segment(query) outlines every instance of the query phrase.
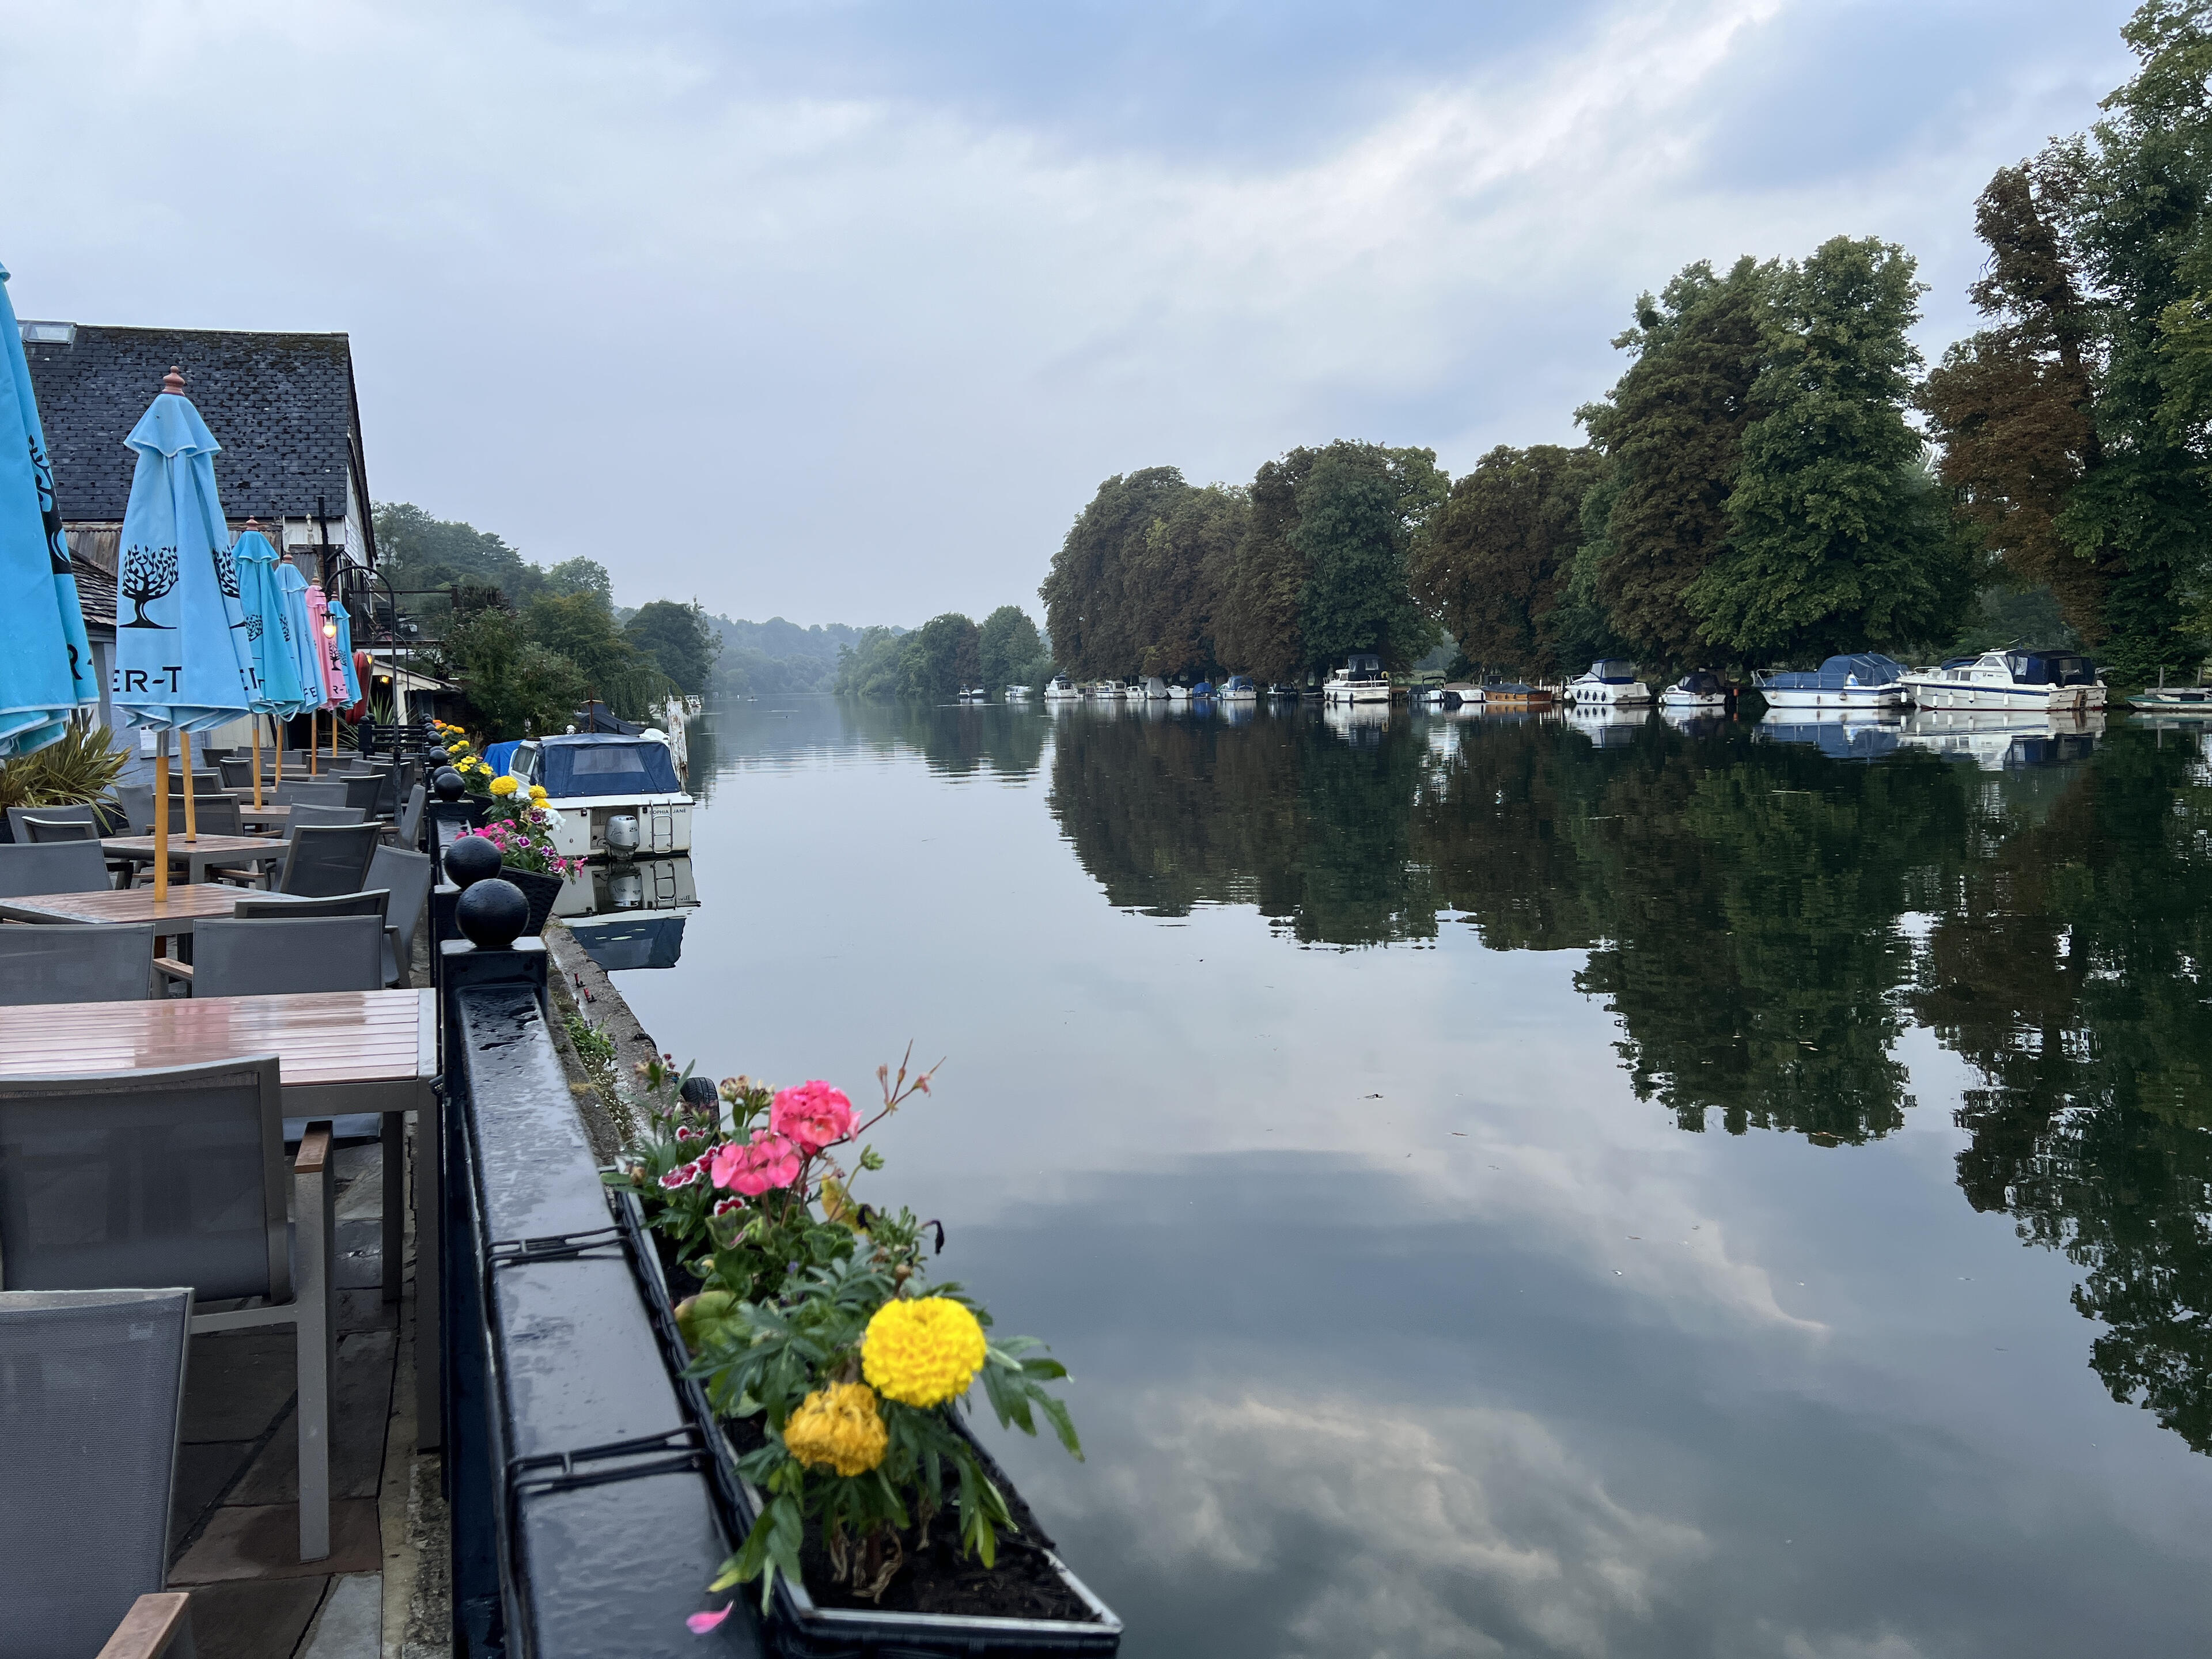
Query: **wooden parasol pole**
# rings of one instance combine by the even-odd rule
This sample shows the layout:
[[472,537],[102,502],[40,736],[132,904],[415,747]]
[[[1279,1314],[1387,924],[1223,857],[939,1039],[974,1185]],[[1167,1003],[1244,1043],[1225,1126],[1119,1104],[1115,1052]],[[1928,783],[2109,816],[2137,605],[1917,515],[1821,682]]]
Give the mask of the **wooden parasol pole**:
[[259,718],[258,714],[251,717],[252,743],[252,767],[253,787],[253,805],[258,812],[263,806],[260,757],[261,750]]
[[169,732],[164,728],[158,736],[156,760],[156,794],[153,830],[155,846],[154,872],[154,897],[157,907],[167,900],[168,883],[168,865],[167,805],[169,775]]
[[311,777],[318,775],[319,714],[312,709],[309,715],[310,721],[308,751],[309,772]]
[[183,782],[186,843],[191,843],[197,841],[195,789],[189,732],[179,731],[179,736],[181,747],[181,768]]

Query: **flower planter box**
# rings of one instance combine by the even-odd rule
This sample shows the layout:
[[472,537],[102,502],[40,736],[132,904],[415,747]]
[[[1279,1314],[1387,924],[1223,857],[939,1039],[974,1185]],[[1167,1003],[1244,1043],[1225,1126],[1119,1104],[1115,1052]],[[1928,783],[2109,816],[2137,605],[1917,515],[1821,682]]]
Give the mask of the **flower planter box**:
[[529,937],[540,935],[564,884],[561,877],[544,872],[526,870],[503,863],[499,872],[501,878],[518,887],[529,904],[528,921],[522,933]]
[[[787,1659],[854,1659],[863,1655],[922,1659],[924,1656],[1109,1655],[1118,1653],[1121,1622],[1050,1550],[1042,1552],[1068,1592],[1092,1612],[1091,1620],[1033,1619],[833,1607],[819,1605],[804,1588],[778,1576],[769,1631],[775,1650]],[[712,1455],[711,1483],[733,1546],[748,1534],[763,1504],[760,1494],[736,1468],[740,1453],[710,1407],[703,1383],[681,1374],[690,1360],[674,1317],[674,1306],[653,1238],[635,1193],[611,1187],[609,1195],[672,1376]],[[985,1449],[976,1443],[977,1455],[992,1480],[1010,1495],[1014,1489]],[[757,1586],[740,1585],[732,1594],[757,1600]]]

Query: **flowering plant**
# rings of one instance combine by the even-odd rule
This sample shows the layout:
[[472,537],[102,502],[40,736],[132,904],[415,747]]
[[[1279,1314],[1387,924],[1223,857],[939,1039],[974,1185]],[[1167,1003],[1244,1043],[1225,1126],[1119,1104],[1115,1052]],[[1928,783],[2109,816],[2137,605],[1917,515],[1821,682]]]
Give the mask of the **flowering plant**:
[[[836,1577],[858,1595],[877,1601],[951,1498],[963,1553],[994,1565],[1000,1533],[1015,1528],[1006,1503],[955,1418],[977,1378],[999,1422],[1033,1435],[1041,1413],[1073,1456],[1083,1455],[1066,1406],[1042,1385],[1067,1375],[1033,1338],[991,1339],[989,1315],[954,1282],[926,1288],[925,1243],[944,1246],[943,1225],[856,1201],[852,1186],[884,1161],[861,1137],[930,1086],[933,1073],[878,1067],[882,1106],[864,1121],[844,1092],[818,1080],[781,1090],[739,1076],[711,1091],[658,1060],[640,1068],[649,1094],[648,1131],[607,1178],[638,1192],[650,1223],[702,1287],[677,1307],[678,1324],[714,1409],[726,1417],[761,1419],[766,1443],[739,1459],[738,1468],[768,1498],[742,1547],[725,1563],[714,1589],[760,1578],[765,1609],[777,1574],[800,1580],[799,1553],[807,1522],[817,1522]],[[694,1628],[710,1628],[721,1614],[697,1615]]]
[[489,840],[499,850],[502,865],[526,871],[568,878],[586,868],[584,860],[562,857],[554,852],[551,819],[546,812],[532,808],[507,818],[494,818],[480,828],[464,832]]
[[462,778],[471,794],[481,799],[491,799],[495,776],[489,763],[476,752],[462,728],[435,721],[432,722],[447,763]]

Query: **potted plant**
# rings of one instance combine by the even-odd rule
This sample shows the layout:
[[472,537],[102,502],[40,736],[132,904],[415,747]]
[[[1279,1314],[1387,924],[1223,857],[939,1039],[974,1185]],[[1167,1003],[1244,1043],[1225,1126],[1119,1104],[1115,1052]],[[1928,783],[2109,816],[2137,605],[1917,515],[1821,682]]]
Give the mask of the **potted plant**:
[[[95,805],[108,793],[126,762],[126,754],[114,746],[112,731],[106,725],[83,725],[72,720],[62,738],[29,754],[0,763],[0,808]],[[3,810],[0,811],[0,836],[10,836]]]
[[494,803],[492,814],[480,827],[465,832],[492,842],[501,854],[501,876],[521,890],[530,906],[527,935],[540,934],[567,878],[585,870],[585,860],[558,856],[553,850],[552,825],[541,789],[525,795],[514,778],[504,775],[493,780],[489,799]]
[[[1079,1460],[1081,1445],[1065,1405],[1044,1386],[1066,1375],[1033,1338],[993,1336],[989,1313],[957,1283],[928,1283],[927,1261],[945,1241],[941,1224],[863,1202],[855,1184],[884,1162],[862,1137],[931,1083],[931,1073],[880,1068],[881,1108],[864,1122],[842,1092],[819,1080],[779,1091],[742,1077],[708,1089],[653,1061],[646,1071],[647,1127],[608,1175],[672,1365],[717,1461],[716,1485],[737,1548],[709,1589],[755,1583],[784,1653],[1116,1652],[1120,1622],[1071,1572],[963,1417],[979,1391],[1001,1424],[1035,1435],[1040,1417]],[[692,1618],[694,1630],[709,1630],[731,1611],[731,1601]]]

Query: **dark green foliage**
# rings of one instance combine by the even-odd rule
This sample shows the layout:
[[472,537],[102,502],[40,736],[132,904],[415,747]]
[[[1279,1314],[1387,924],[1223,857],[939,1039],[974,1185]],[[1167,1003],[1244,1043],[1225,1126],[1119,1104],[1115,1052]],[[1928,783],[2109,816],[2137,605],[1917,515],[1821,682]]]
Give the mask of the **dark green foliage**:
[[1516,676],[1553,678],[1562,671],[1558,623],[1576,620],[1556,616],[1571,580],[1583,535],[1583,503],[1606,469],[1603,459],[1591,450],[1539,445],[1520,451],[1502,446],[1482,456],[1474,471],[1456,480],[1445,503],[1429,519],[1413,545],[1407,571],[1413,594],[1427,613],[1437,617],[1473,665],[1500,667]]
[[1310,663],[1299,628],[1307,578],[1306,559],[1292,539],[1298,521],[1297,491],[1310,471],[1317,452],[1302,447],[1261,465],[1250,489],[1248,521],[1243,538],[1223,561],[1215,586],[1214,644],[1216,657],[1266,681],[1303,679]]
[[560,732],[573,720],[586,695],[586,677],[571,660],[530,638],[512,613],[494,606],[473,611],[449,624],[437,647],[438,666],[464,683],[477,718],[471,724],[501,738]]
[[1740,473],[1728,504],[1732,534],[1727,549],[1684,592],[1708,643],[1741,660],[1813,661],[1836,652],[1910,646],[1950,635],[1971,588],[1971,572],[1942,501],[1919,462],[1920,441],[1903,418],[1918,354],[1908,338],[1920,292],[1911,257],[1890,244],[1838,238],[1777,274],[1764,362],[1753,390],[1755,417],[1743,433]]
[[[380,574],[402,592],[460,585],[498,590],[511,609],[526,605],[544,588],[544,573],[493,532],[479,531],[465,522],[437,520],[412,503],[379,504],[374,512]],[[445,599],[417,596],[401,599],[402,611],[422,617],[434,630],[451,611]]]
[[1245,532],[1249,510],[1243,491],[1215,485],[1186,491],[1154,518],[1139,543],[1130,550],[1126,563],[1125,587],[1133,635],[1141,647],[1133,668],[1141,674],[1192,680],[1215,676],[1224,669],[1215,655],[1214,615],[1218,585]]
[[1321,672],[1355,652],[1378,652],[1387,668],[1401,669],[1431,649],[1436,629],[1415,604],[1407,581],[1407,559],[1414,535],[1447,493],[1448,477],[1436,467],[1434,452],[1339,441],[1317,453],[1295,496],[1297,520],[1287,540],[1306,564],[1298,606],[1299,645],[1305,666]]
[[1146,596],[1133,589],[1129,570],[1154,522],[1192,490],[1177,468],[1161,465],[1108,478],[1071,527],[1039,591],[1056,654],[1064,671],[1081,678],[1124,677],[1133,671],[1145,646],[1135,603]]
[[1035,622],[1017,605],[1000,605],[983,621],[978,635],[976,651],[980,683],[996,696],[1009,683],[1020,683],[1026,670],[1044,651]]
[[761,624],[715,615],[706,618],[719,637],[720,649],[714,667],[717,688],[740,696],[830,690],[835,682],[841,652],[860,642],[863,629],[838,623],[803,628],[778,617]]
[[668,600],[654,600],[642,607],[623,625],[623,635],[639,654],[660,670],[681,691],[702,694],[707,689],[721,640],[696,601],[687,605]]
[[957,613],[944,613],[902,638],[902,695],[941,701],[954,698],[963,687],[975,684],[979,672],[980,630],[972,620]]
[[596,594],[602,601],[612,608],[612,586],[610,573],[597,561],[579,556],[554,565],[544,572],[544,590],[551,594],[563,596],[581,593]]
[[1668,672],[1695,665],[1710,653],[1686,590],[1727,549],[1731,530],[1727,505],[1737,482],[1743,435],[1752,416],[1752,388],[1764,362],[1774,270],[1746,257],[1723,278],[1702,260],[1684,269],[1657,297],[1644,295],[1636,304],[1637,325],[1613,343],[1637,358],[1602,403],[1586,406],[1577,416],[1613,465],[1610,495],[1595,538],[1605,544],[1594,568],[1594,592],[1622,644],[1656,670]]

